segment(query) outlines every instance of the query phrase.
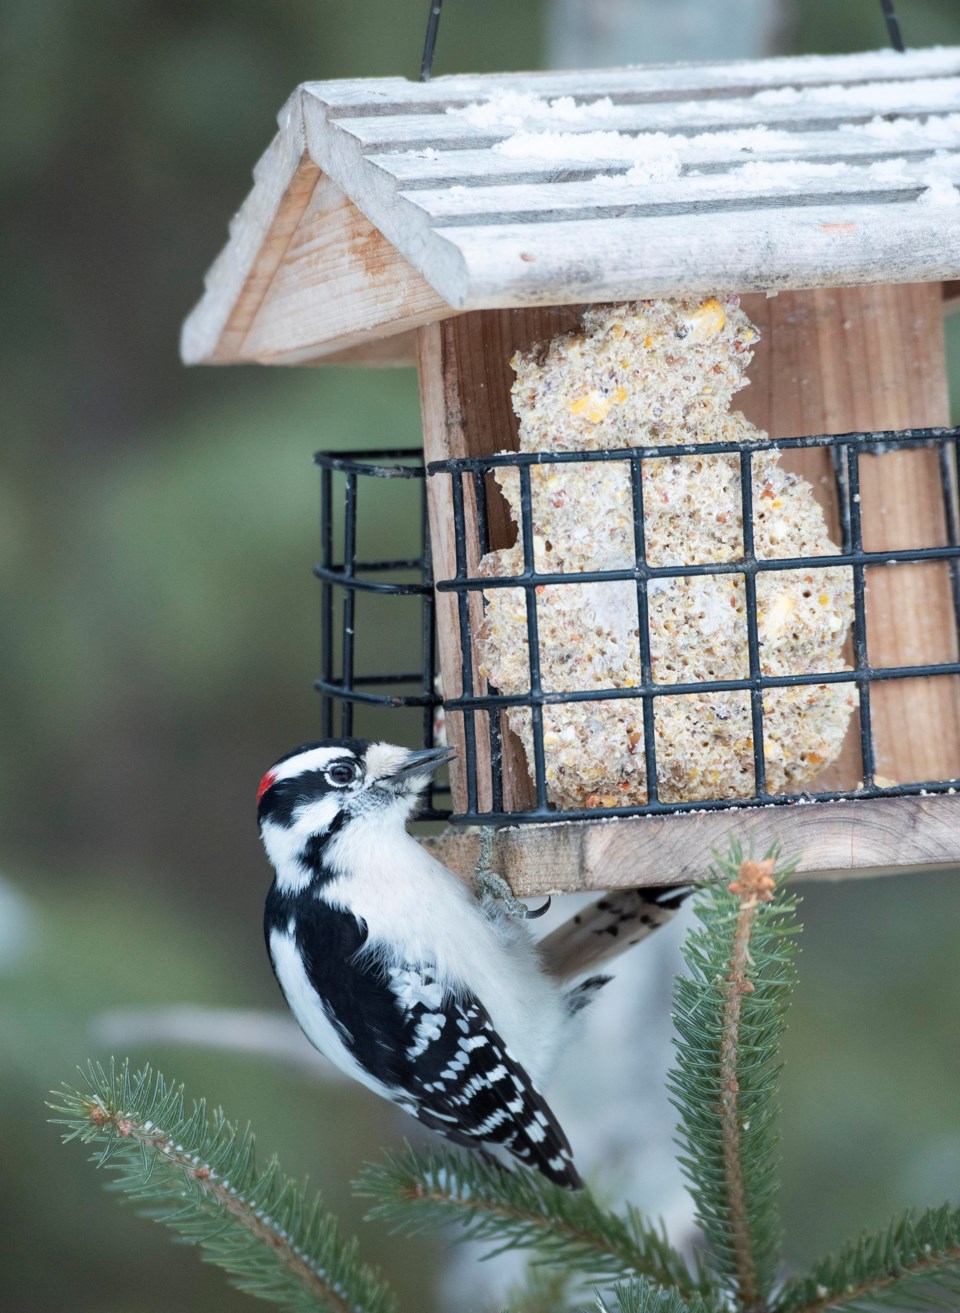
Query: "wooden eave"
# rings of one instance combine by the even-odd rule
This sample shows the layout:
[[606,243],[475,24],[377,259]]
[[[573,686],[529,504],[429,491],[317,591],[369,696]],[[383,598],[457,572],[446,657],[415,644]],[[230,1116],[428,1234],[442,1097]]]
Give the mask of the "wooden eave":
[[[280,131],[254,170],[255,186],[231,225],[229,242],[207,275],[205,295],[184,326],[181,351],[187,363],[296,363],[327,358],[389,363],[411,359],[411,329],[464,310],[581,303],[649,296],[944,280],[960,277],[960,206],[934,203],[930,180],[936,175],[941,193],[960,181],[960,47],[907,52],[645,67],[584,73],[460,75],[423,84],[394,79],[305,83],[280,113]],[[512,93],[527,97],[515,115],[497,98]]]

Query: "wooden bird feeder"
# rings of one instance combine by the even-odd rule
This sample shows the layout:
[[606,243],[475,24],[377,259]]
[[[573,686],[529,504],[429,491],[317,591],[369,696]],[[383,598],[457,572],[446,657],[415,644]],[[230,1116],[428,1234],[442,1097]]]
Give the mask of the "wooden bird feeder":
[[[449,738],[461,751],[451,777],[454,826],[429,841],[452,868],[467,873],[477,860],[477,823],[496,824],[496,863],[520,895],[633,886],[700,875],[733,830],[762,852],[773,839],[803,854],[803,874],[846,875],[960,864],[960,582],[955,431],[949,424],[943,319],[960,267],[960,48],[562,73],[304,83],[292,96],[181,340],[187,363],[418,365],[421,391],[439,677]],[[511,359],[580,329],[585,309],[673,299],[719,305],[733,293],[762,337],[737,407],[779,444],[723,444],[710,459],[739,462],[743,538],[725,573],[746,599],[745,666],[731,693],[743,699],[755,766],[749,789],[725,793],[724,781],[679,798],[664,771],[670,689],[651,654],[650,617],[670,565],[692,580],[704,564],[644,557],[645,486],[651,470],[691,459],[691,450],[646,443],[618,453],[634,501],[633,554],[625,569],[607,571],[636,592],[637,675],[612,691],[636,711],[637,774],[654,786],[626,807],[604,794],[557,806],[544,727],[571,696],[540,681],[547,656],[535,651],[525,697],[488,685],[480,631],[495,587],[481,557],[520,544],[514,592],[545,633],[543,588],[566,589],[535,555],[537,487],[555,456],[496,456],[520,447]],[[757,543],[758,451],[808,482],[835,547],[810,569],[839,566],[849,584],[853,625],[843,661],[817,688],[843,688],[856,708],[837,759],[802,787],[773,786],[775,743],[763,720],[775,694],[815,686],[819,668],[773,677],[765,666],[757,598],[772,569]],[[324,588],[353,585],[354,561],[336,570],[327,556]],[[429,739],[434,697],[432,667],[419,694]],[[508,479],[527,497],[522,516],[507,507]],[[529,719],[525,750],[512,715],[521,704]],[[807,559],[795,546],[785,552],[795,572]],[[593,450],[563,460],[614,460]]]

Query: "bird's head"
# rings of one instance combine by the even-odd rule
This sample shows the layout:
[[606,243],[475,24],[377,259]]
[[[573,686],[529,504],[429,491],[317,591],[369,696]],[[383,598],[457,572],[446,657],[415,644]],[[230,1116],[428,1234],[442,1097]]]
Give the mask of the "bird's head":
[[276,868],[289,861],[302,862],[311,845],[322,844],[355,818],[376,822],[378,827],[401,829],[418,804],[420,794],[436,770],[456,754],[449,747],[416,751],[381,742],[373,743],[361,739],[349,738],[304,744],[278,760],[261,779],[257,799],[259,827],[268,855]]

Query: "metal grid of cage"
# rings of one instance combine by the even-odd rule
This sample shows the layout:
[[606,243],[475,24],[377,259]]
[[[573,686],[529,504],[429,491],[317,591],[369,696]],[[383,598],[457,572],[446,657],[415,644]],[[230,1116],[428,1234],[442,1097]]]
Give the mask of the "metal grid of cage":
[[[434,462],[426,468],[429,480],[448,480],[457,569],[451,578],[435,580],[436,593],[454,595],[462,678],[459,695],[444,698],[444,715],[459,729],[465,801],[449,819],[459,823],[509,824],[679,812],[950,791],[958,787],[958,778],[892,782],[877,778],[870,695],[879,682],[960,676],[956,637],[960,632],[960,517],[957,499],[957,451],[960,429],[918,429],[773,440],[637,448],[615,451],[512,453]],[[432,747],[437,737],[437,648],[426,632],[434,627],[425,500],[421,515],[424,548],[416,560],[359,564],[356,559],[357,478],[394,476],[399,453],[378,453],[358,462],[341,457],[317,457],[325,471],[323,488],[324,564],[317,570],[324,582],[324,677],[317,683],[325,699],[325,732],[334,732],[333,703],[341,703],[343,733],[352,722],[348,709],[356,702],[422,707],[423,745]],[[652,712],[658,698],[740,691],[750,698],[754,791],[748,796],[662,801],[658,789],[658,755],[654,714],[643,714],[642,750],[647,786],[646,801],[640,805],[575,808],[551,805],[544,747],[544,709],[558,703],[636,699]],[[629,471],[635,556],[628,568],[550,573],[536,570],[531,480],[534,465],[618,462]],[[546,586],[616,582],[634,585],[638,623],[640,671],[634,687],[593,687],[558,693],[544,687],[541,677],[538,595]],[[647,562],[643,495],[645,462],[717,455],[738,461],[742,518],[742,555],[734,560],[659,566]],[[743,678],[664,683],[653,678],[647,588],[660,578],[739,575],[745,590],[748,670]],[[858,706],[860,778],[853,787],[774,792],[768,788],[764,741],[764,694],[771,689],[836,683],[853,685]],[[854,587],[849,669],[773,675],[762,668],[756,584],[761,574],[821,567],[849,567]],[[836,477],[840,552],[822,556],[758,557],[754,547],[754,459],[760,452],[826,448]],[[333,588],[338,585],[349,595],[365,572],[415,567],[422,571],[416,594],[422,599],[425,662],[421,673],[354,678],[351,652],[354,611],[343,601],[343,672],[335,678],[332,666]],[[873,665],[869,659],[866,605],[867,572],[878,567],[932,563],[949,572],[953,644],[952,659],[902,665]],[[860,488],[862,458],[921,447],[935,450],[942,492],[945,543],[897,550],[865,550]],[[519,694],[504,695],[482,681],[476,669],[476,632],[487,592],[503,588],[523,590],[531,686]],[[489,499],[496,495],[493,472],[513,468],[519,483],[521,570],[513,575],[477,573],[476,562],[488,552]],[[504,804],[505,724],[502,716],[509,708],[524,708],[532,727],[531,798]],[[336,468],[346,477],[343,563],[333,565],[331,472]],[[400,478],[423,477],[405,452]],[[400,685],[418,682],[418,692],[404,695]],[[431,800],[425,816],[442,816]],[[390,693],[364,690],[388,685]]]
[[[434,594],[431,566],[424,466],[420,453],[402,450],[379,450],[350,453],[318,452],[315,457],[321,477],[320,517],[321,559],[313,571],[321,583],[321,674],[313,685],[321,695],[321,731],[323,737],[393,737],[398,743],[414,737],[432,747],[440,734]],[[371,491],[401,487],[407,496],[390,498],[399,512],[399,553],[386,559],[364,557],[361,539],[365,507],[370,512]],[[445,819],[450,810],[441,804],[450,789],[433,781],[424,795],[420,819]],[[391,663],[401,655],[409,657],[407,668],[389,672],[362,664],[383,659],[383,634],[390,634]],[[365,600],[377,606],[375,622],[364,635],[362,609]],[[374,512],[368,521],[379,534],[383,519]],[[407,723],[393,727],[399,713],[406,715]]]

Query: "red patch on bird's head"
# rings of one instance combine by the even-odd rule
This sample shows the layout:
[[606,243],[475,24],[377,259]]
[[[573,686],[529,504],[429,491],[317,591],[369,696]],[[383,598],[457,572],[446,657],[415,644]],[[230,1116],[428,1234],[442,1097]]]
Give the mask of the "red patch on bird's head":
[[276,780],[277,776],[275,771],[269,770],[262,778],[259,785],[256,802],[258,807],[264,795]]

